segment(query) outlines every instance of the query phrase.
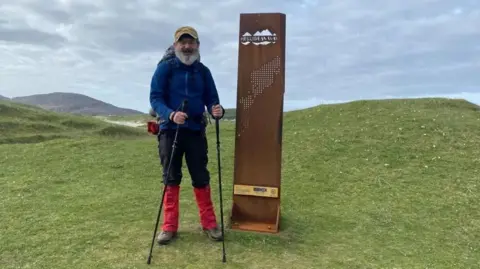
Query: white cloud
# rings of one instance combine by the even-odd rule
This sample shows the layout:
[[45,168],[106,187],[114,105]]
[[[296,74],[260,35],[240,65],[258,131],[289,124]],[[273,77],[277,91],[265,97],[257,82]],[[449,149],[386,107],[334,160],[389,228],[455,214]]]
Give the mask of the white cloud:
[[125,107],[146,111],[149,106],[148,101],[149,83],[156,64],[172,41],[173,32],[181,25],[194,25],[200,32],[202,59],[212,71],[224,106],[235,107],[238,51],[238,25],[240,13],[261,12],[282,12],[287,14],[287,51],[285,108],[289,110],[325,103],[389,97],[446,96],[462,97],[474,102],[480,102],[480,44],[480,3],[472,0],[446,1],[411,0],[403,1],[343,1],[323,0],[281,1],[227,0],[218,2],[211,0],[200,1],[108,0],[19,0],[0,5],[0,94],[10,97],[57,91],[78,92]]

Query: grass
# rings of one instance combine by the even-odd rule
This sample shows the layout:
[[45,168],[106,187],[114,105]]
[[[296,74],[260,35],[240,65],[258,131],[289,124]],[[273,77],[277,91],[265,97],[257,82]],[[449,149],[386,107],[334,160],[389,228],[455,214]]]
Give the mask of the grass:
[[114,124],[107,123],[101,120],[86,116],[73,115],[64,113],[57,113],[41,109],[37,107],[4,101],[0,101],[0,144],[31,143],[35,143],[57,139],[90,137],[109,137],[113,136],[126,138],[147,137],[145,130],[128,128]]
[[[155,138],[151,136],[133,136],[111,137],[112,131],[102,133],[87,131],[80,137],[69,136],[39,143],[0,144],[0,172],[1,220],[0,268],[210,268],[354,268],[480,268],[480,193],[479,184],[480,146],[480,112],[478,107],[462,100],[430,99],[363,101],[337,105],[327,105],[286,113],[284,125],[282,196],[282,232],[276,235],[226,231],[227,264],[221,263],[221,244],[208,241],[200,232],[197,210],[186,168],[181,192],[180,239],[166,247],[155,246],[151,266],[146,263],[161,192],[159,163]],[[222,122],[221,137],[225,216],[230,215],[235,125],[231,122]],[[36,121],[11,111],[8,118],[0,111],[2,122],[15,122],[20,119],[62,129],[67,134],[86,122],[57,114],[35,115]],[[214,186],[212,195],[219,215],[214,127],[209,127],[210,169]],[[2,130],[2,136],[16,137],[10,131],[24,135],[32,126],[13,125]],[[92,130],[108,130],[102,122],[84,120],[95,124]],[[55,133],[46,127],[45,134]],[[61,122],[71,122],[68,127]],[[16,120],[5,120],[13,116]]]

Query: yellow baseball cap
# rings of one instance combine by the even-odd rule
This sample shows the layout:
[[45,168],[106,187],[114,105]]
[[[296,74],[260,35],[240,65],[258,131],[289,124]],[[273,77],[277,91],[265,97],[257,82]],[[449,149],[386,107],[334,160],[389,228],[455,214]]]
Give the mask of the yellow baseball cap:
[[192,27],[188,26],[184,26],[179,28],[178,28],[175,33],[174,38],[175,40],[173,41],[177,42],[180,38],[182,35],[187,34],[194,38],[194,39],[198,40],[198,34],[196,30]]

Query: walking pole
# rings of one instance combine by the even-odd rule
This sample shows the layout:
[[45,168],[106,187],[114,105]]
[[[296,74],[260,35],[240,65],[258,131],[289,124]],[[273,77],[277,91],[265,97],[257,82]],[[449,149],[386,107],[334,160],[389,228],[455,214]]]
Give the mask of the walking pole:
[[[160,203],[159,209],[153,234],[151,244],[151,246],[147,262],[147,265],[151,263],[152,254],[155,238],[157,231],[161,214],[164,199],[167,186],[165,182]],[[177,138],[179,130],[179,124],[177,124],[175,135],[172,147],[172,151],[170,157],[170,159],[165,179],[168,179],[172,162],[176,147],[177,143]],[[184,100],[181,111],[183,112],[186,111],[187,100]]]
[[218,170],[219,193],[220,199],[221,220],[221,224],[222,236],[223,240],[222,241],[223,254],[223,258],[222,260],[224,264],[226,261],[225,245],[224,226],[223,205],[222,191],[221,176],[220,152],[220,148],[219,129],[219,120],[220,119],[216,118],[216,130],[217,150]]

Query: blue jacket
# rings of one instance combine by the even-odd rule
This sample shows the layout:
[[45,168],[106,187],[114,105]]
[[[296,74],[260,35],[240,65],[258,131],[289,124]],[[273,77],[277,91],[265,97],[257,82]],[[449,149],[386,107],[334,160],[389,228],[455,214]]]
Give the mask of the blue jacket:
[[163,61],[158,64],[151,81],[150,100],[151,107],[160,117],[163,121],[160,125],[161,130],[176,128],[176,123],[170,120],[169,116],[171,112],[181,110],[182,102],[186,99],[188,102],[186,112],[188,119],[179,128],[188,128],[194,130],[203,130],[204,126],[201,120],[205,111],[205,105],[210,114],[212,113],[211,109],[213,105],[220,103],[218,94],[214,80],[210,71],[207,67],[198,61],[190,66],[183,64],[177,57],[167,61]]

